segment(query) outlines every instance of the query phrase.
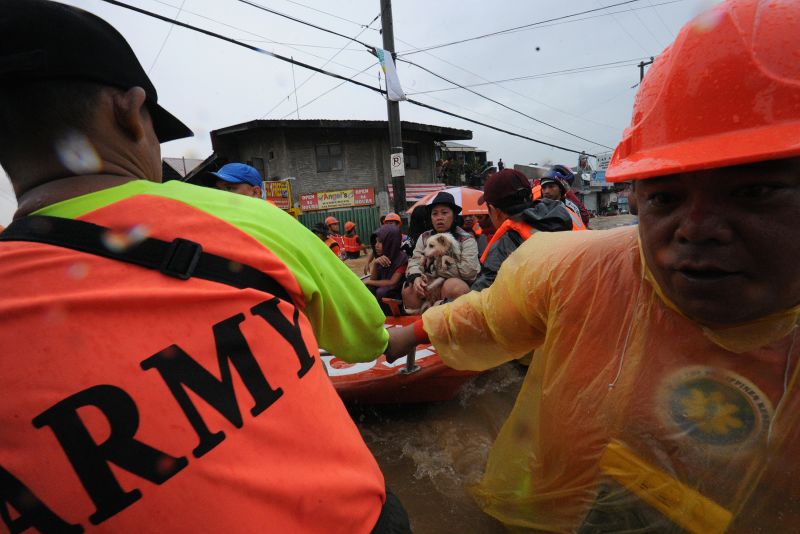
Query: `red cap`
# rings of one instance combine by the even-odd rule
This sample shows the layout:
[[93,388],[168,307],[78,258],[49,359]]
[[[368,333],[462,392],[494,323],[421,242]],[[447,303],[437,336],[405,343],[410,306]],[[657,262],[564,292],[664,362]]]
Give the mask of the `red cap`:
[[481,205],[488,203],[499,207],[511,205],[520,203],[521,199],[519,192],[531,191],[530,183],[525,175],[518,171],[511,169],[505,169],[489,176],[484,186],[484,193],[478,200],[478,204]]

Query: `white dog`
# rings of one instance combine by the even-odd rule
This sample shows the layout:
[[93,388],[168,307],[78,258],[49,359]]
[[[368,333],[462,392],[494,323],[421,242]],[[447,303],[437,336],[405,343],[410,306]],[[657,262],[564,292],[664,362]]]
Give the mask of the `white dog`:
[[407,309],[406,312],[410,314],[420,314],[432,306],[440,297],[440,288],[446,279],[457,276],[449,272],[449,268],[457,263],[460,255],[458,243],[450,233],[438,233],[430,236],[425,243],[421,265],[426,283],[426,300],[419,309]]

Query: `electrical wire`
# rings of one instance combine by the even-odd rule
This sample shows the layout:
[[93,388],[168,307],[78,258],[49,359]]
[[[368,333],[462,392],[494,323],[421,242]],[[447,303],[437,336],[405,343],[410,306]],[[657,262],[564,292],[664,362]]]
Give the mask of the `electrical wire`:
[[[594,65],[579,67],[523,76],[473,84],[465,84],[463,87],[469,88],[490,85],[496,85],[502,83],[530,80],[575,73],[590,72],[615,68],[634,66],[638,65],[638,61],[648,60],[650,56],[617,61]],[[427,94],[455,90],[457,87],[445,87],[441,88],[406,93],[409,95]],[[404,61],[401,57],[397,61]]]
[[373,28],[369,28],[365,25],[353,20],[345,18],[329,12],[321,10],[305,4],[298,2],[294,0],[285,0],[286,2],[303,7],[316,12],[347,22],[351,23],[360,27],[369,29],[380,33],[380,30]]
[[[602,126],[615,131],[619,131],[619,127],[613,126],[586,118],[578,116],[568,111],[560,109],[549,104],[538,100],[526,94],[500,84],[496,82],[492,82],[486,78],[460,65],[447,60],[437,55],[430,52],[424,52],[424,54],[464,72],[484,81],[492,84],[521,98],[525,99],[563,114],[580,120],[586,122],[590,122],[597,125]],[[415,46],[398,38],[398,41],[409,46]]]
[[590,143],[599,146],[613,150],[613,147],[608,146],[586,138],[558,127],[545,121],[539,119],[507,105],[499,101],[482,94],[458,83],[448,79],[414,62],[400,58],[398,60],[416,67],[460,88],[487,100],[534,121],[576,138]]
[[[293,91],[288,94],[285,98],[288,99],[294,94],[297,101],[297,90],[301,88],[318,73],[314,72],[301,83],[299,87],[295,87]],[[340,53],[352,43],[348,42],[342,47],[320,67],[324,67],[329,63]],[[369,28],[380,17],[380,13],[378,13],[367,26],[366,26],[354,37],[357,38]],[[271,109],[261,117],[264,118],[281,105],[282,105],[285,99],[281,98]],[[363,73],[366,69],[365,69],[353,76],[354,79],[359,74]]]
[[[241,41],[250,42],[264,42],[284,46],[303,54],[319,59],[326,60],[326,57],[296,48],[293,43],[286,43],[272,40],[260,34],[229,24],[223,22],[183,8],[183,12],[207,21],[259,38],[261,40],[252,40],[240,39]],[[162,0],[150,0],[150,1],[176,9],[179,7],[171,4]],[[334,61],[333,64],[355,71],[356,69],[348,65]],[[311,45],[298,45],[295,46],[313,46]],[[329,47],[335,49],[339,47]]]
[[240,2],[251,6],[266,12],[268,12],[307,26],[338,36],[357,43],[370,50],[374,48],[370,45],[341,33],[325,28],[303,20],[258,4],[249,0],[237,0]]
[[[311,100],[298,107],[298,109],[302,109],[337,89],[343,85],[357,76],[362,74],[375,66],[379,64],[376,62],[363,69],[358,73],[349,79],[340,83],[318,95]],[[287,114],[280,118],[285,119],[289,117],[294,112],[290,112]],[[382,93],[386,91],[380,90]]]
[[[170,25],[169,29],[150,67],[147,72],[148,76],[151,73],[157,62],[172,32],[174,25]],[[181,4],[175,16],[175,21],[179,17],[182,11],[185,4],[186,0],[182,0]]]
[[[287,62],[368,89],[379,94],[386,95],[386,91],[374,87],[351,78],[349,79],[341,75],[274,53],[217,33],[185,23],[173,20],[161,15],[115,0],[100,0],[106,3],[136,12],[147,16],[183,27],[242,47],[267,56],[273,57],[281,61]],[[510,135],[555,148],[577,154],[582,154],[587,152],[574,149],[526,136],[485,123],[439,108],[411,99],[406,99],[408,103],[473,123]],[[593,154],[586,154],[593,157],[597,156]]]
[[541,25],[547,23],[563,20],[611,8],[638,2],[642,0],[626,0],[621,2],[601,7],[539,21],[527,24],[476,36],[455,41],[430,46],[415,50],[403,52],[397,55],[409,55],[431,50],[450,46],[485,38],[508,33],[519,30]]

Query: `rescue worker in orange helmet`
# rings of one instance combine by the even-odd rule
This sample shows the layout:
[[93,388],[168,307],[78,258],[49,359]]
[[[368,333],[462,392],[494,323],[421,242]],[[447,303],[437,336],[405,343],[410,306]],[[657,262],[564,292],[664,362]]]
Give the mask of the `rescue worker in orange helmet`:
[[492,224],[496,229],[481,258],[481,270],[479,276],[471,285],[471,290],[480,291],[488,287],[493,283],[502,264],[522,243],[539,231],[554,232],[572,230],[573,223],[563,203],[549,199],[531,201],[531,188],[527,178],[521,172],[511,169],[505,169],[497,173],[490,175],[484,186],[484,193],[478,201],[479,205],[487,204]]
[[344,253],[337,241],[331,238],[328,228],[325,224],[320,222],[311,227],[311,231],[320,238],[328,248],[338,259],[343,259]]
[[100,17],[66,4],[41,0],[3,0],[0,26],[0,160],[20,200],[14,222],[0,234],[0,388],[4,397],[0,412],[0,523],[4,532],[361,532],[411,532],[401,507],[386,489],[380,470],[332,385],[319,358],[319,344],[352,362],[373,360],[386,349],[388,338],[379,304],[356,277],[292,217],[264,201],[178,181],[161,183],[160,143],[193,135],[189,129],[160,105],[157,92],[124,37]]
[[338,244],[341,251],[341,258],[346,259],[344,239],[340,233],[339,220],[332,216],[328,216],[325,220],[325,225],[328,229],[328,233],[330,238],[334,240]]
[[356,232],[356,224],[350,220],[345,223],[345,233],[342,237],[344,244],[344,250],[348,259],[356,259],[360,257],[361,251],[365,247],[361,244],[359,235]]
[[396,226],[400,226],[402,225],[402,221],[400,217],[397,213],[392,212],[388,212],[384,218],[383,222],[384,224],[388,223],[392,223],[398,225]]
[[541,233],[525,243],[505,261],[492,287],[427,311],[412,329],[394,329],[391,359],[429,336],[443,360],[456,369],[484,370],[536,350],[516,403],[491,450],[483,479],[473,493],[483,510],[510,526],[553,532],[787,532],[800,526],[800,443],[800,279],[797,222],[800,211],[800,62],[799,2],[783,0],[732,0],[717,4],[687,24],[647,72],[637,95],[631,123],[613,154],[605,179],[613,182],[633,181],[632,204],[640,224],[606,231]]

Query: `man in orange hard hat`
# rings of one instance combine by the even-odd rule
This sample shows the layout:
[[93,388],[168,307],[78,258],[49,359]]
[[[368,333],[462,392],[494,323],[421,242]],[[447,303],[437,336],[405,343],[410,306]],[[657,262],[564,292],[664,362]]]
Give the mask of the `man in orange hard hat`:
[[328,216],[325,220],[325,225],[328,229],[329,233],[329,238],[333,239],[337,243],[339,247],[342,252],[342,260],[346,257],[344,250],[345,250],[345,245],[343,237],[340,233],[339,221],[336,217],[332,216]]
[[390,360],[420,340],[430,338],[443,360],[456,369],[485,370],[535,350],[520,396],[490,453],[484,477],[473,493],[484,510],[510,526],[553,532],[781,532],[797,530],[800,520],[800,403],[798,321],[800,314],[800,241],[796,236],[800,202],[800,3],[794,0],[731,0],[718,4],[688,24],[656,60],[640,87],[630,124],[612,158],[606,176],[612,182],[633,181],[632,211],[638,212],[639,225],[598,232],[540,233],[508,257],[492,287],[427,311],[413,328],[394,331]]

